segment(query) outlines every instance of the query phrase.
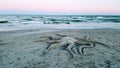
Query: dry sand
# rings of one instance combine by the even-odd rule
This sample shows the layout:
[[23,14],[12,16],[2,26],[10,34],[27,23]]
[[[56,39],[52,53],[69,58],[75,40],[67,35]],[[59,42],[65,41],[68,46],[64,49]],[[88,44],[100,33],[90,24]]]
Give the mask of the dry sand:
[[[82,30],[68,30],[48,29],[42,29],[40,30],[20,30],[14,31],[0,32],[0,68],[119,68],[120,66],[120,30],[114,29],[100,29]],[[35,41],[40,39],[40,37],[47,36],[55,36],[56,33],[60,33],[65,34],[71,37],[78,38],[82,38],[85,36],[89,36],[93,39],[92,40],[101,42],[106,44],[110,46],[110,48],[108,48],[98,44],[96,44],[96,47],[92,48],[88,48],[84,49],[84,55],[79,55],[75,50],[75,58],[71,58],[71,56],[68,51],[62,48],[62,47],[50,50],[46,55],[43,55],[42,53],[46,48],[48,45],[44,42],[35,42]]]

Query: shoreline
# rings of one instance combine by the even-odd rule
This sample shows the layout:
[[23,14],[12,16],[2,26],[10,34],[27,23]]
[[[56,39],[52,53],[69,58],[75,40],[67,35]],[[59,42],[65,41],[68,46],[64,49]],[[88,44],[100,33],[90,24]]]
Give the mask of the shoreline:
[[19,24],[15,25],[15,24],[10,26],[10,23],[9,25],[5,24],[2,25],[1,23],[0,28],[0,33],[1,31],[5,31],[20,30],[27,30],[28,28],[28,30],[32,29],[30,30],[35,29],[120,29],[120,23],[81,23],[77,24],[79,23],[69,24],[43,24],[37,23],[35,24],[25,24],[27,25],[23,24]]
[[[34,32],[38,31],[43,30],[44,31],[45,30],[49,30],[47,31],[52,30],[59,30],[57,31],[62,30],[118,30],[119,32],[120,29],[110,28],[100,28],[88,29],[65,29],[53,28],[41,28],[37,29],[20,29],[8,30],[1,30],[0,33],[10,33],[8,32],[13,33],[11,32],[15,33],[26,32]],[[38,32],[38,33],[39,33],[40,32]],[[43,33],[44,33],[44,32],[43,31]]]

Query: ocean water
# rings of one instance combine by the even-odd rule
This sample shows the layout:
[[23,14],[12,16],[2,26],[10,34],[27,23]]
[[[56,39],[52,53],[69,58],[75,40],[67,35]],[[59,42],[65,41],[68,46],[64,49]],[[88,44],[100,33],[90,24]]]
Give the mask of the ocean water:
[[120,29],[120,16],[118,15],[119,16],[115,15],[0,15],[0,31],[18,30],[23,29],[34,29],[49,28],[65,29],[98,29],[107,28],[116,29]]

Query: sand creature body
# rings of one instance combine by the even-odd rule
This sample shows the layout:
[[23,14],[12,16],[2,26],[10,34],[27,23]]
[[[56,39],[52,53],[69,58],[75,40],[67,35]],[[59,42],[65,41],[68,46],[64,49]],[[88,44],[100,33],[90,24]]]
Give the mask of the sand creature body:
[[73,58],[75,57],[75,55],[72,49],[74,47],[78,46],[77,50],[80,55],[83,55],[83,49],[86,48],[90,48],[95,47],[95,44],[99,44],[107,47],[109,46],[107,45],[106,44],[94,41],[90,41],[90,37],[89,36],[85,36],[85,38],[83,39],[79,38],[75,38],[71,37],[61,34],[56,34],[56,37],[49,36],[45,37],[41,37],[45,39],[43,40],[44,39],[38,41],[42,41],[48,43],[49,45],[46,49],[46,51],[42,52],[45,54],[52,49],[63,46],[67,45],[67,48],[65,48],[69,51]]

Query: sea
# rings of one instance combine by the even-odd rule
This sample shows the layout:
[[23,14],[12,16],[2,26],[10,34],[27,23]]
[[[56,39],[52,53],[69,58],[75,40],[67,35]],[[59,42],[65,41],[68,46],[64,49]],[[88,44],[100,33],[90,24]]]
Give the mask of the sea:
[[18,15],[20,14],[16,15],[18,14],[14,15],[9,15],[5,14],[7,15],[0,15],[0,31],[7,31],[14,30],[29,29],[42,29],[51,28],[55,29],[53,28],[58,29],[120,29],[120,15]]

